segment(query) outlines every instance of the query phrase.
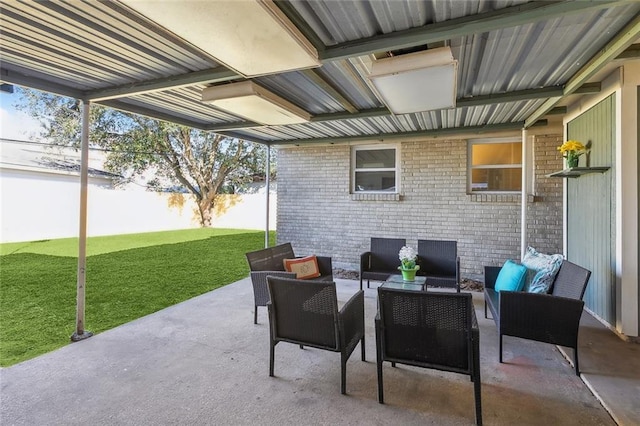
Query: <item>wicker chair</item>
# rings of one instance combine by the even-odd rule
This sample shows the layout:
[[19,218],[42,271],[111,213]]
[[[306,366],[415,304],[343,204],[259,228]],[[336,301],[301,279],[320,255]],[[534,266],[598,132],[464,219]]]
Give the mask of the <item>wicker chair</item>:
[[[257,324],[257,320],[258,306],[266,306],[269,301],[266,276],[271,275],[288,278],[296,278],[296,274],[284,271],[283,259],[291,259],[296,257],[290,243],[285,243],[276,246],[267,248],[245,254],[250,268],[250,275],[252,283],[254,296],[254,324]],[[315,279],[329,282],[333,281],[332,270],[332,261],[331,257],[317,256],[318,266],[321,276]]]
[[402,247],[406,245],[406,239],[376,238],[371,238],[370,247],[370,251],[361,254],[360,263],[360,288],[362,291],[363,285],[363,279],[367,279],[367,288],[369,288],[370,280],[384,281],[391,275],[398,272],[398,268],[401,263],[399,257],[399,252]]
[[427,276],[427,285],[438,287],[453,287],[460,293],[460,259],[457,254],[457,241],[431,240],[418,240],[418,263],[420,267],[417,275]]
[[270,358],[269,375],[274,377],[274,368],[275,346],[280,342],[287,342],[297,344],[302,348],[308,346],[341,353],[341,393],[346,395],[346,362],[356,347],[360,342],[362,362],[365,360],[364,307],[364,292],[360,289],[339,311],[335,283],[292,279],[269,276],[267,280],[271,299],[268,304],[270,327]]
[[578,344],[579,323],[584,304],[582,300],[591,272],[569,261],[564,260],[555,278],[549,294],[538,294],[523,292],[502,291],[497,293],[494,289],[496,280],[501,267],[485,266],[485,318],[487,318],[487,307],[491,312],[499,334],[499,362],[503,363],[503,335],[511,336],[569,347],[574,350],[574,364],[576,375],[579,375]]
[[480,368],[479,359],[479,331],[471,294],[467,293],[450,293],[420,292],[383,288],[378,288],[379,311],[375,321],[379,403],[384,403],[382,362],[389,361],[393,366],[397,363],[459,373],[469,375],[474,384],[475,408],[476,424],[482,425]]

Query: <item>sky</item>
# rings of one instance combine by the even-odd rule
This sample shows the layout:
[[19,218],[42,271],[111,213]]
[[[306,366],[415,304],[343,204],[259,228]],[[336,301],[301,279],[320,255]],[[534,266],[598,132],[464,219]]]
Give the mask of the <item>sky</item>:
[[18,102],[17,93],[10,94],[4,92],[0,92],[0,138],[6,139],[25,140],[29,140],[33,141],[38,140],[36,136],[39,130],[39,122],[29,117],[26,113],[16,110],[13,105]]

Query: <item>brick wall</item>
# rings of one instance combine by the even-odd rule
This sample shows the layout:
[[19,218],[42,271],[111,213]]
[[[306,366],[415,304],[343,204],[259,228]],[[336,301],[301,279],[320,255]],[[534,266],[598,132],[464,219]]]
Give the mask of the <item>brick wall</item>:
[[[315,254],[333,256],[334,267],[358,270],[360,252],[368,251],[371,236],[406,238],[409,245],[417,247],[417,239],[457,239],[463,277],[478,279],[483,275],[483,265],[500,265],[508,258],[518,259],[520,255],[520,222],[521,208],[519,195],[467,195],[466,190],[467,140],[437,140],[432,141],[399,143],[401,160],[401,186],[399,198],[389,195],[361,197],[350,194],[350,147],[345,145],[283,148],[278,151],[278,185],[277,228],[279,242],[291,242],[298,255]],[[561,168],[562,162],[556,150],[562,136],[536,136],[535,149],[536,196],[528,209],[528,237],[531,245],[544,252],[560,252],[562,243],[562,179],[543,177]]]

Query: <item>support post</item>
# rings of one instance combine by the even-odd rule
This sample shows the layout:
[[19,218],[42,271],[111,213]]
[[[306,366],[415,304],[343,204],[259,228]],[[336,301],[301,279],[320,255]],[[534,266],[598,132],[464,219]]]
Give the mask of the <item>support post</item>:
[[270,166],[271,158],[271,148],[269,144],[266,145],[267,150],[266,161],[266,213],[265,228],[266,226],[265,233],[265,248],[269,248],[269,222],[270,200],[270,176],[271,170]]
[[88,162],[89,140],[89,119],[90,102],[84,100],[82,105],[81,154],[80,187],[79,237],[78,263],[77,272],[77,290],[76,313],[76,329],[71,337],[71,341],[78,341],[90,337],[94,334],[84,329],[85,325],[85,294],[86,272],[86,250],[87,228],[87,209],[88,187]]
[[527,142],[527,132],[526,128],[522,128],[522,174],[521,181],[522,179],[521,188],[521,260],[523,259],[526,253],[527,243],[527,200],[528,178],[528,152],[529,148]]

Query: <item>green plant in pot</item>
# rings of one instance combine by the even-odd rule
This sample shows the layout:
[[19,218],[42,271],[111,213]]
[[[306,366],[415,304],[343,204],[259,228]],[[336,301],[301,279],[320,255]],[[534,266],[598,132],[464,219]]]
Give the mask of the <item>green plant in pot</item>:
[[399,258],[401,262],[401,266],[397,268],[402,272],[403,280],[408,281],[415,281],[415,277],[416,273],[419,269],[419,265],[416,265],[417,255],[416,251],[412,248],[407,246],[403,246],[399,253]]

